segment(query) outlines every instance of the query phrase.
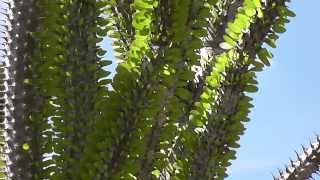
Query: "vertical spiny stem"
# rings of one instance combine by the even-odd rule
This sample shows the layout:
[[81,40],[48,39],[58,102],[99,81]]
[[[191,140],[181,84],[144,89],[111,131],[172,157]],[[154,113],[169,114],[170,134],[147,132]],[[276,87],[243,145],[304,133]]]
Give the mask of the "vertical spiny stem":
[[39,143],[40,137],[38,128],[41,122],[41,118],[37,120],[36,115],[41,107],[42,97],[37,96],[36,87],[32,85],[34,75],[32,71],[33,65],[32,61],[34,53],[35,42],[32,33],[36,31],[38,26],[37,9],[34,0],[27,0],[21,1],[16,0],[7,2],[6,22],[4,25],[6,35],[5,44],[5,63],[6,73],[5,86],[6,90],[5,95],[5,117],[4,124],[6,145],[5,145],[7,172],[9,178],[14,179],[37,179],[41,170],[39,166],[42,156],[39,152]]
[[5,157],[6,155],[4,150],[5,146],[4,125],[4,113],[5,99],[4,94],[5,88],[4,84],[5,76],[4,70],[5,71],[3,62],[0,62],[0,179],[6,179],[7,175],[6,168],[6,161]]

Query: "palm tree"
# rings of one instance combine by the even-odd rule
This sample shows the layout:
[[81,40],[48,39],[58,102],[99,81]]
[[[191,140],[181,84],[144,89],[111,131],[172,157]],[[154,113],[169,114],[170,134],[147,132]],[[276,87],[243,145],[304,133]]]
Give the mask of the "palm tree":
[[[226,169],[236,156],[237,142],[245,130],[244,123],[248,121],[248,114],[252,105],[248,94],[257,91],[256,73],[270,65],[269,61],[272,55],[264,45],[274,47],[279,33],[283,33],[289,17],[295,14],[288,9],[285,0],[126,0],[10,0],[1,2],[5,19],[2,24],[3,46],[2,52],[4,63],[1,67],[1,80],[3,87],[1,93],[1,152],[2,179],[187,179],[222,179],[227,176]],[[99,45],[105,36],[113,38],[115,54],[120,62],[116,70],[116,74],[111,80],[104,67],[112,63],[108,60],[104,60],[105,51]],[[309,175],[315,171],[305,171]]]

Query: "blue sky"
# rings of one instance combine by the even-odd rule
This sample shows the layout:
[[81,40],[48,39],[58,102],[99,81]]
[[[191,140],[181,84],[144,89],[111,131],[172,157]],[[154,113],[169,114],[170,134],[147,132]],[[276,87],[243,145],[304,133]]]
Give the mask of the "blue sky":
[[[238,151],[238,157],[229,169],[229,176],[226,180],[272,180],[272,174],[277,174],[277,169],[282,168],[289,162],[289,158],[295,159],[295,155],[294,150],[301,152],[301,144],[307,145],[310,139],[314,138],[316,133],[320,133],[319,112],[320,114],[320,95],[319,72],[320,62],[318,56],[320,50],[320,46],[317,46],[320,41],[320,24],[318,23],[320,16],[319,12],[320,0],[294,0],[290,5],[297,15],[287,26],[287,32],[282,34],[278,42],[278,47],[273,51],[275,56],[271,66],[258,75],[259,85],[259,92],[252,95],[255,106],[250,114],[251,120],[247,125],[247,131],[240,141],[241,147]],[[104,43],[105,48],[111,50],[110,41]],[[109,59],[113,55],[109,52]]]

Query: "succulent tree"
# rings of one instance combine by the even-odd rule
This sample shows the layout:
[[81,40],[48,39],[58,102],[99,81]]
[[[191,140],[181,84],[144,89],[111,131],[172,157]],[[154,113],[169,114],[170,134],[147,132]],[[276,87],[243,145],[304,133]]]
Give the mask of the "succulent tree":
[[[3,60],[0,68],[1,84],[1,132],[1,179],[8,179],[140,179],[222,179],[227,176],[226,170],[236,156],[237,142],[245,130],[244,123],[248,121],[248,115],[252,106],[248,93],[257,92],[256,73],[263,70],[264,66],[269,66],[272,55],[265,45],[274,48],[279,33],[285,32],[285,24],[294,13],[288,9],[286,0],[32,0],[2,0],[1,5],[4,17],[1,27],[3,46],[1,50]],[[111,60],[104,60],[105,50],[100,47],[101,42],[106,36],[113,39],[114,51],[119,62],[115,76],[111,79],[104,67],[111,64]],[[311,158],[305,158],[295,169],[287,172],[294,174],[303,171],[298,177],[309,177],[314,171],[308,163],[319,163]],[[311,146],[314,150],[313,155],[317,150],[316,146]]]
[[317,136],[316,142],[310,143],[310,147],[307,148],[303,146],[302,147],[303,152],[299,155],[296,151],[297,159],[296,161],[290,160],[290,165],[285,167],[285,171],[283,171],[279,170],[279,175],[278,177],[274,177],[275,180],[300,180],[313,179],[314,175],[317,174],[319,175],[320,169],[320,136]]

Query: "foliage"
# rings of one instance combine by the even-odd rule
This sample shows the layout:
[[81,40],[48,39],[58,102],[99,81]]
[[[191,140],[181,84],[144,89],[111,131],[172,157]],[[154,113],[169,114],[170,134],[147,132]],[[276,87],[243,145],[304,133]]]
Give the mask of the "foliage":
[[[269,66],[272,55],[265,45],[274,48],[279,33],[285,32],[285,23],[295,14],[287,8],[286,0],[128,0],[13,0],[2,2],[6,12],[2,31],[4,43],[2,51],[4,60],[0,73],[2,86],[1,97],[1,156],[2,178],[7,179],[202,179],[223,179],[227,176],[226,169],[236,157],[237,142],[245,130],[244,123],[248,121],[248,115],[252,106],[249,94],[257,91],[256,73],[263,70],[264,66]],[[116,56],[119,61],[115,76],[111,79],[104,67],[111,64],[111,60],[104,60],[105,51],[99,45],[104,37],[112,38]]]

